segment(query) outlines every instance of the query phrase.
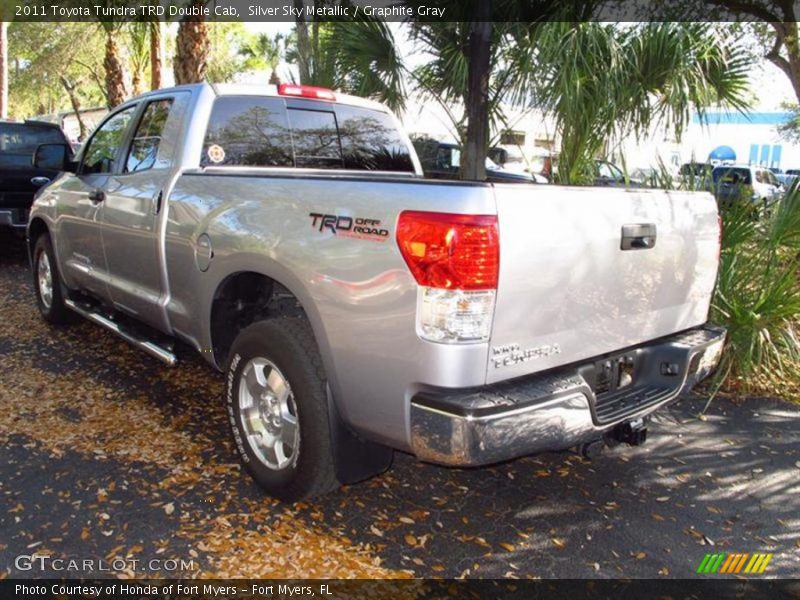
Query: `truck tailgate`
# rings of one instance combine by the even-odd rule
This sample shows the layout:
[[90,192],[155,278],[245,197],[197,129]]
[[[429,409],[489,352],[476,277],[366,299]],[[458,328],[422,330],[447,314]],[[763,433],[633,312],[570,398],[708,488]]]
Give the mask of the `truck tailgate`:
[[716,203],[710,194],[661,191],[538,186],[533,190],[527,186],[497,185],[495,190],[500,236],[500,269],[495,313],[490,341],[487,382],[491,383],[602,355],[703,324],[706,320],[717,271],[719,235]]

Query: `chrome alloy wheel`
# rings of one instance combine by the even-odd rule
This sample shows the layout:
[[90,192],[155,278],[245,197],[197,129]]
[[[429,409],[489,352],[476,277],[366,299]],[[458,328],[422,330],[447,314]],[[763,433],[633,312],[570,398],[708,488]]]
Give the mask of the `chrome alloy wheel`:
[[244,433],[253,452],[264,465],[273,470],[281,470],[296,464],[299,452],[300,436],[296,406],[292,392],[288,382],[279,369],[268,359],[256,357],[249,361],[243,369],[238,389],[238,401]]
[[40,252],[37,267],[37,276],[39,296],[45,308],[50,309],[53,298],[53,291],[52,270],[47,252]]

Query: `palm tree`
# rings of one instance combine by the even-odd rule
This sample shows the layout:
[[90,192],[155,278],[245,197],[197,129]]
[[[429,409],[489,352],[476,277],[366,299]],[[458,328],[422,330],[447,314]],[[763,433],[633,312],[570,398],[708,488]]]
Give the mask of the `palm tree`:
[[405,103],[406,94],[403,84],[403,76],[406,71],[397,48],[397,44],[391,30],[385,21],[371,20],[336,22],[311,22],[310,27],[304,22],[298,23],[293,34],[287,42],[286,60],[297,65],[300,83],[331,88],[381,101],[394,110],[403,110]]
[[123,64],[116,38],[121,27],[120,23],[112,21],[100,21],[100,25],[106,36],[104,62],[106,95],[108,108],[112,108],[125,101],[127,94],[125,83]]
[[8,102],[9,98],[8,94],[9,90],[8,85],[8,46],[7,33],[8,23],[4,21],[0,21],[0,118],[5,119],[8,115]]
[[286,44],[286,37],[279,33],[272,36],[265,34],[259,34],[250,39],[249,42],[240,49],[240,55],[247,57],[247,67],[255,69],[265,68],[271,70],[269,81],[272,85],[280,83],[280,79],[277,73],[277,68],[282,60]]
[[532,82],[532,93],[539,105],[554,116],[561,141],[559,175],[562,182],[577,183],[591,179],[592,162],[612,138],[620,139],[632,134],[638,137],[647,134],[654,125],[669,128],[678,138],[687,125],[693,110],[702,116],[710,105],[723,105],[743,111],[746,107],[747,81],[751,58],[737,38],[726,37],[720,27],[707,23],[645,23],[627,28],[595,22],[577,23],[550,23],[539,30],[533,55],[537,68],[537,77]]
[[162,87],[162,60],[163,58],[161,36],[161,23],[157,20],[149,22],[149,31],[150,49],[149,53],[150,59],[150,90],[156,90]]
[[132,95],[140,95],[143,91],[144,79],[146,71],[150,63],[150,23],[142,21],[135,21],[127,24],[126,38],[128,51],[128,62],[131,73]]
[[[176,51],[173,65],[176,84],[198,83],[204,81],[209,53],[209,47],[208,26],[203,16],[190,16],[183,19],[180,23],[176,40]],[[189,8],[202,8],[208,0],[191,0]]]

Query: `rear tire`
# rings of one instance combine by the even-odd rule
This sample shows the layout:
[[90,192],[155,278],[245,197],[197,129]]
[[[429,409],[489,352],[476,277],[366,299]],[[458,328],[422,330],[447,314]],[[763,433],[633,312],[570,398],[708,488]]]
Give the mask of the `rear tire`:
[[226,386],[225,397],[234,443],[247,471],[260,486],[272,496],[290,502],[326,493],[339,486],[335,473],[327,400],[327,381],[313,334],[306,320],[295,318],[278,318],[255,323],[242,330],[234,341],[226,369]]
[[57,325],[68,323],[72,314],[64,303],[64,289],[49,236],[45,233],[37,238],[34,246],[33,257],[33,280],[38,309],[42,317],[50,324]]

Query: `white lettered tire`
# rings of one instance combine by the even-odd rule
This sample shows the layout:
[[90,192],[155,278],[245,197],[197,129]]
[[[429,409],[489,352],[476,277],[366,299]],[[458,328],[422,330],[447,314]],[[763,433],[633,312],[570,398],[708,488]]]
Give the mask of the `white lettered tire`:
[[225,400],[235,446],[246,469],[256,482],[271,495],[285,501],[295,501],[329,492],[338,486],[333,459],[327,400],[327,381],[311,327],[302,318],[276,318],[255,323],[242,330],[234,341],[226,369]]

